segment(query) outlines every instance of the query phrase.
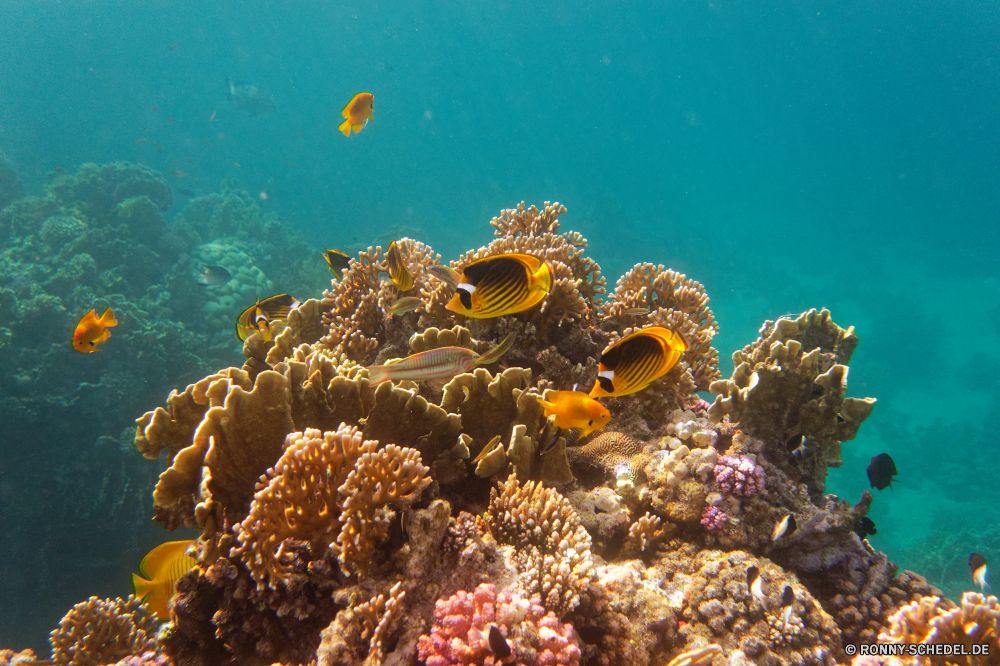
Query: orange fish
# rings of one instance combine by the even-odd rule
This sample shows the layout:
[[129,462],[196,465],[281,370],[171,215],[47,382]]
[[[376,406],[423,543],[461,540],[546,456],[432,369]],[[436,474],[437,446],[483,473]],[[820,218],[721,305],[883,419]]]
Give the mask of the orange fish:
[[364,92],[355,95],[342,111],[342,116],[347,119],[339,126],[339,130],[346,136],[350,135],[352,128],[355,133],[359,133],[368,121],[373,119],[373,94]]
[[602,428],[610,421],[611,417],[609,410],[585,393],[575,390],[571,391],[546,391],[544,398],[535,396],[543,408],[546,416],[555,416],[553,422],[557,427],[565,429],[578,429],[580,438],[586,437],[593,432]]
[[118,323],[111,308],[107,308],[102,316],[98,320],[95,309],[91,310],[81,318],[73,334],[72,343],[73,348],[80,352],[87,353],[104,351],[96,346],[111,337],[111,332],[105,329],[118,325]]
[[164,543],[150,551],[143,559],[139,567],[141,575],[131,574],[136,597],[144,600],[159,620],[169,620],[169,603],[174,594],[177,580],[197,564],[195,559],[186,554],[186,550],[194,542],[191,540]]

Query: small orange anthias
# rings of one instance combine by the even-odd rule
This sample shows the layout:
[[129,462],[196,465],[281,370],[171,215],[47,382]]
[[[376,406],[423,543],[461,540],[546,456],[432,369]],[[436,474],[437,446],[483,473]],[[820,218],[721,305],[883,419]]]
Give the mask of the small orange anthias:
[[98,318],[94,309],[91,310],[81,318],[73,334],[72,345],[75,350],[85,353],[104,351],[97,346],[110,338],[111,333],[106,329],[117,325],[118,323],[111,308],[107,308],[102,316]]
[[368,121],[373,119],[373,93],[362,92],[355,95],[345,107],[342,111],[342,116],[347,119],[339,126],[339,130],[346,136],[350,135],[352,128],[355,133],[359,133]]

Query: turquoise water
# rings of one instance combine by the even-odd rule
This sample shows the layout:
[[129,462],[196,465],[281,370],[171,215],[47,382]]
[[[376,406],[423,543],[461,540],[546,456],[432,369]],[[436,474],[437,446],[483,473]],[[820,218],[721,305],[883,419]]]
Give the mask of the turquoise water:
[[[927,565],[921,541],[929,537],[955,550],[934,555],[951,590],[972,589],[963,563],[971,548],[994,553],[1000,536],[995,519],[997,442],[994,426],[1000,416],[1000,224],[1000,77],[1000,11],[990,2],[786,2],[560,3],[504,2],[226,3],[223,10],[187,2],[9,2],[0,7],[0,146],[31,194],[38,194],[52,169],[126,160],[163,172],[175,189],[171,220],[190,198],[219,190],[224,180],[244,189],[317,248],[365,245],[401,230],[428,242],[447,259],[489,240],[489,217],[518,203],[564,202],[563,228],[581,231],[610,282],[639,260],[663,263],[705,284],[722,329],[716,341],[728,376],[731,351],[753,341],[763,319],[827,306],[840,326],[855,325],[862,341],[852,361],[851,394],[880,399],[856,441],[844,443],[844,466],[832,473],[828,489],[854,502],[865,487],[868,458],[889,451],[901,472],[893,490],[875,493],[873,544],[904,565]],[[68,606],[91,595],[125,594],[133,565],[163,534],[145,521],[149,508],[129,504],[113,519],[66,508],[66,492],[40,492],[30,519],[21,509],[18,478],[30,462],[34,484],[74,488],[99,481],[80,470],[115,469],[103,482],[125,498],[147,495],[156,471],[127,447],[108,445],[108,437],[127,442],[130,421],[160,403],[169,390],[205,373],[143,382],[149,398],[126,414],[93,398],[98,417],[75,441],[46,439],[14,426],[0,441],[1,544],[21,581],[4,580],[0,646],[37,648]],[[375,94],[374,122],[349,139],[337,132],[341,108],[361,89]],[[251,81],[274,100],[274,114],[250,116],[226,98],[226,79]]]

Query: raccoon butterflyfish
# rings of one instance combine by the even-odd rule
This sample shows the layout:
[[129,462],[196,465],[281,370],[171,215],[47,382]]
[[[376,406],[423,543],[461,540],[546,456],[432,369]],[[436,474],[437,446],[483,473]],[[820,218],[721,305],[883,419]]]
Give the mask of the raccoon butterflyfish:
[[373,120],[373,93],[362,92],[355,95],[345,107],[342,111],[342,115],[346,120],[339,126],[339,130],[346,136],[349,136],[352,130],[356,133],[360,132],[369,120]]
[[553,281],[551,269],[547,263],[531,255],[513,253],[484,258],[467,265],[462,272],[455,294],[447,305],[447,309],[463,315],[475,318],[488,318],[525,311],[539,303],[551,289]]
[[255,332],[259,333],[265,342],[270,341],[272,337],[270,327],[270,323],[277,320],[283,320],[287,318],[290,310],[301,305],[298,300],[287,294],[279,294],[267,298],[263,300],[257,299],[255,304],[251,306],[241,313],[236,324],[236,332],[240,340],[244,340]]
[[132,581],[136,597],[144,600],[159,620],[169,620],[169,603],[174,594],[177,580],[198,563],[194,558],[186,554],[187,548],[192,544],[193,540],[166,542],[151,550],[143,559],[139,566],[140,574],[132,573]]
[[600,359],[598,377],[590,393],[591,397],[621,396],[639,391],[674,367],[688,347],[686,341],[679,333],[660,326],[651,326],[630,334],[604,350]]
[[72,347],[79,352],[88,353],[104,350],[96,346],[111,338],[111,332],[105,329],[118,325],[118,322],[114,315],[113,311],[109,306],[101,317],[97,318],[95,309],[91,310],[81,318],[75,329],[72,339]]
[[406,263],[398,246],[397,241],[393,241],[389,247],[386,257],[388,272],[393,282],[402,293],[413,287],[413,278],[406,266]]
[[449,380],[459,374],[465,373],[480,365],[488,365],[496,361],[509,350],[513,343],[514,333],[511,333],[497,346],[481,355],[470,349],[455,346],[443,347],[421,352],[378,366],[367,367],[371,386],[386,381],[434,381]]
[[214,266],[206,266],[203,271],[199,271],[197,283],[201,286],[216,286],[226,284],[232,277],[228,270],[221,266],[212,265]]
[[888,453],[883,453],[871,458],[870,463],[866,471],[872,488],[876,488],[881,491],[888,487],[890,488],[895,476],[898,474],[894,461]]
[[554,416],[553,422],[557,427],[565,429],[578,429],[580,438],[585,437],[607,425],[611,418],[609,410],[585,393],[573,390],[574,391],[546,391],[544,397],[535,397],[542,406],[546,417]]
[[323,256],[330,269],[338,278],[342,277],[342,271],[349,268],[350,257],[346,254],[337,250],[325,249]]

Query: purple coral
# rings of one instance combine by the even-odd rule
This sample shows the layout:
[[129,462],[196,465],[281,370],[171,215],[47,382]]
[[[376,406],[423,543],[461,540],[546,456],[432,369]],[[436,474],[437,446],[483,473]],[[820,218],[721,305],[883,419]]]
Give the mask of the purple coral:
[[765,485],[764,471],[762,467],[756,464],[754,460],[747,456],[737,456],[725,455],[718,459],[713,471],[721,490],[725,493],[745,497],[750,497],[763,489]]
[[715,530],[725,525],[728,520],[728,514],[722,511],[715,506],[708,506],[705,510],[700,523],[709,530]]
[[[418,654],[427,666],[482,665],[511,664],[515,666],[579,666],[581,652],[571,624],[560,622],[554,613],[545,611],[537,599],[528,601],[515,593],[504,592],[497,594],[493,585],[482,583],[471,594],[461,590],[447,599],[439,599],[435,604],[434,623],[429,635],[423,635],[418,640]],[[512,652],[508,658],[501,658],[490,649],[488,637],[490,626],[495,624]]]

